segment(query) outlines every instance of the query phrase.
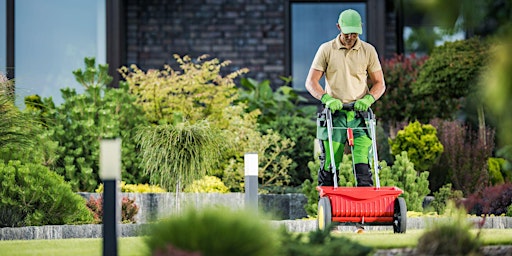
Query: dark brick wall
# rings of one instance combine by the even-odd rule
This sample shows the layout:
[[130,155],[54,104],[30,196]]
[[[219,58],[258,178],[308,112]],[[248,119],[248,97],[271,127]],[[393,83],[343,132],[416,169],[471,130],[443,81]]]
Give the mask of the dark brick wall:
[[285,22],[284,1],[262,0],[176,0],[172,1],[160,0],[127,0],[125,8],[126,28],[126,64],[137,64],[141,69],[160,68],[165,64],[175,64],[173,54],[186,55],[195,58],[203,54],[207,54],[222,61],[229,60],[233,62],[225,71],[230,71],[246,67],[251,71],[246,76],[260,80],[270,79],[272,85],[283,84],[279,76],[285,76]]

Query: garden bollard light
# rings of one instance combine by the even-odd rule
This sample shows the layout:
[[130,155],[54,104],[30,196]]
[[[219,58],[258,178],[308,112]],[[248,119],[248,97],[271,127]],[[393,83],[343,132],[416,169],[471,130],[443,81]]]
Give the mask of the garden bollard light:
[[253,210],[257,210],[258,206],[258,153],[246,153],[244,156],[245,183],[245,202],[246,208]]
[[117,237],[119,232],[120,209],[118,197],[119,190],[118,187],[118,180],[120,179],[121,167],[121,139],[103,139],[100,143],[100,177],[103,181],[104,188],[103,197],[103,246],[103,256],[118,256],[118,248]]

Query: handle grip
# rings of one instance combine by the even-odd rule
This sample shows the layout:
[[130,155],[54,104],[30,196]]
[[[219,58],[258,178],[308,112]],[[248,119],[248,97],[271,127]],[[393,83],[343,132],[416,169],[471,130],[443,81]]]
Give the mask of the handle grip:
[[354,139],[353,132],[352,128],[347,128],[347,138],[349,146],[352,146],[350,147],[354,146]]

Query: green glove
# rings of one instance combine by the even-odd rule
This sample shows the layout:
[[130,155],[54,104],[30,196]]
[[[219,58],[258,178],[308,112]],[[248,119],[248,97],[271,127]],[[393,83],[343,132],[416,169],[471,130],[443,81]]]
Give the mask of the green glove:
[[343,108],[343,106],[342,102],[338,99],[333,98],[328,94],[324,94],[321,99],[321,102],[327,106],[330,110],[334,112]]
[[357,111],[367,111],[368,109],[375,101],[374,97],[370,94],[367,94],[362,98],[356,101],[354,105],[354,109]]

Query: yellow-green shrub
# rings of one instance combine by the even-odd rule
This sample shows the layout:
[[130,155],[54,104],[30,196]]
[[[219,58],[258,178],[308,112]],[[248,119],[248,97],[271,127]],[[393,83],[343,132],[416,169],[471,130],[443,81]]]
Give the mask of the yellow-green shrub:
[[204,176],[202,179],[193,181],[193,183],[185,188],[183,192],[204,193],[227,193],[230,191],[229,190],[221,180],[220,178],[213,176]]
[[[121,192],[130,193],[163,193],[167,192],[166,190],[156,185],[142,184],[126,184],[123,180],[120,185],[121,187]],[[103,191],[103,184],[100,184],[98,188],[94,191],[97,193],[102,193]]]

